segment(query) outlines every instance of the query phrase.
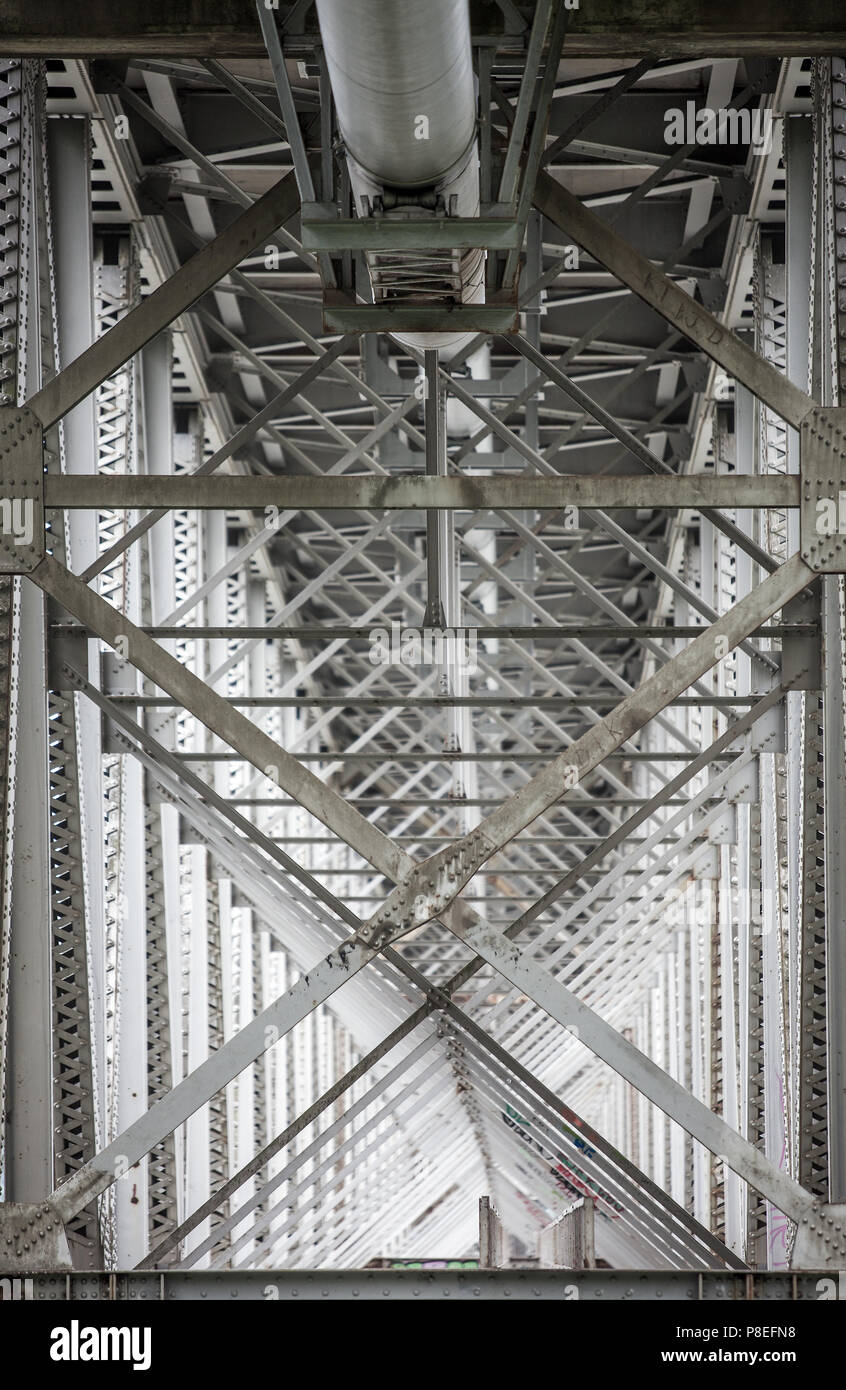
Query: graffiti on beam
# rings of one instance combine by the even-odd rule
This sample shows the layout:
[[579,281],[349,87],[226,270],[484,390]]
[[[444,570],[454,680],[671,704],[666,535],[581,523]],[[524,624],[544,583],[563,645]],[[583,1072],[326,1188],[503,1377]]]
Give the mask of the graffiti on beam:
[[[618,1216],[625,1208],[599,1184],[595,1182],[577,1165],[550,1162],[544,1145],[524,1127],[532,1121],[524,1118],[508,1103],[501,1116],[506,1125],[515,1132],[536,1153],[542,1157],[558,1188],[575,1199],[584,1196],[599,1200]],[[566,1125],[564,1131],[567,1138],[589,1158],[593,1156],[594,1150]]]

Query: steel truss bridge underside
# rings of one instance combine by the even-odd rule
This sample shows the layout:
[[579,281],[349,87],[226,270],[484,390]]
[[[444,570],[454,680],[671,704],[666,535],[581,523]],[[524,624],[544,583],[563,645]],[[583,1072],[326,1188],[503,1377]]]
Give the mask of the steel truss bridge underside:
[[[624,57],[613,34],[546,0],[469,7],[481,209],[472,223],[446,205],[393,217],[357,198],[315,6],[245,9],[241,26],[148,30],[131,3],[110,21],[95,5],[86,45],[5,5],[11,56],[0,61],[0,507],[0,749],[4,856],[0,868],[0,1274],[33,1275],[45,1297],[136,1279],[150,1297],[191,1297],[237,1278],[247,1298],[324,1278],[332,1296],[373,1295],[403,1261],[477,1259],[479,1196],[499,1210],[512,1266],[532,1266],[540,1234],[582,1198],[594,1204],[597,1270],[577,1274],[619,1296],[736,1297],[757,1278],[772,1298],[812,1297],[807,1274],[846,1260],[846,764],[844,596],[846,497],[846,22],[819,3],[774,34],[739,34],[709,6],[708,54],[632,23]],[[704,110],[737,112],[732,143],[689,138]],[[458,294],[466,247],[483,248],[484,301]],[[427,345],[425,333],[463,335],[452,356]],[[681,144],[666,142],[670,109],[689,119]]]

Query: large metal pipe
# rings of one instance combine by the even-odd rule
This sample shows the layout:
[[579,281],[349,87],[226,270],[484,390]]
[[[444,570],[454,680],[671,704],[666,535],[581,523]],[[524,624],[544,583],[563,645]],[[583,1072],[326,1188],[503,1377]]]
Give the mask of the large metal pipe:
[[[317,0],[318,19],[342,138],[345,142],[352,186],[360,216],[379,198],[385,216],[434,214],[438,206],[465,218],[479,215],[479,185],[474,78],[467,0]],[[480,302],[484,297],[484,253],[477,249],[454,256],[453,273],[463,302]],[[395,336],[417,349],[436,348],[447,358],[462,348],[473,334],[412,334]],[[377,299],[391,273],[391,263],[372,255],[368,260]],[[425,296],[426,277],[420,277],[414,298]],[[413,271],[414,253],[407,258]]]

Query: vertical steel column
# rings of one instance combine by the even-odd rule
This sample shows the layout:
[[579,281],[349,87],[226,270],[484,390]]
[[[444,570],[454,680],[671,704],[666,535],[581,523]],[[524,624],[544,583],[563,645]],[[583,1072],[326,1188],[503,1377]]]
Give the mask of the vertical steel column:
[[[53,1183],[52,964],[50,921],[47,670],[45,600],[30,582],[14,580],[6,608],[11,616],[9,729],[15,757],[9,768],[13,815],[9,820],[10,868],[5,909],[8,915],[5,955],[8,973],[6,1048],[6,1135],[4,1196],[7,1201],[40,1201]],[[39,63],[11,64],[4,73],[5,123],[11,178],[5,205],[11,219],[10,240],[17,234],[17,257],[12,257],[10,308],[17,342],[3,353],[5,403],[22,400],[40,384],[40,328],[37,299],[24,292],[37,245],[33,221],[33,126],[37,118],[35,84],[40,78]]]
[[11,1201],[39,1201],[50,1191],[53,1178],[52,1050],[52,976],[49,867],[49,803],[47,779],[47,684],[44,599],[36,587],[25,581],[21,586],[15,659],[17,676],[13,691],[17,773],[14,786],[14,815],[11,838],[12,851],[8,1026],[7,1137],[5,1199]]
[[[831,574],[823,579],[822,614],[825,748],[824,818],[826,838],[825,871],[826,1021],[828,1129],[828,1200],[837,1203],[846,1202],[846,845],[844,834],[846,819],[846,677],[844,631],[844,576]],[[846,60],[839,56],[826,61],[828,84],[825,103],[828,151],[825,173],[825,225],[828,230],[825,259],[825,302],[833,307],[830,396],[819,397],[825,403],[846,405],[846,290],[840,269],[846,257],[846,214],[841,193],[846,176],[846,132],[842,118],[846,99]]]
[[[49,698],[50,730],[51,856],[54,985],[56,1014],[54,1044],[56,1162],[57,1176],[73,1173],[105,1142],[105,966],[103,842],[104,837],[100,719],[92,705],[52,689]],[[42,322],[43,371],[46,377],[89,347],[94,338],[92,233],[90,203],[90,125],[87,118],[47,122],[45,160],[36,191],[38,210],[38,293]],[[96,471],[95,401],[88,397],[46,436],[48,469],[77,475]],[[54,525],[54,554],[76,569],[86,568],[99,553],[96,513],[67,514]],[[71,1246],[74,1262],[100,1268],[103,1262],[97,1213],[94,1209],[74,1223]],[[79,665],[99,684],[99,641],[83,642]]]
[[[11,576],[0,576],[0,1113],[7,1115],[7,1061],[12,849],[11,818],[13,807],[14,755],[13,703],[12,692],[14,663],[16,659],[18,584]],[[0,123],[4,144],[4,169],[0,192],[0,219],[11,228],[19,222],[21,159],[21,90],[23,67],[19,60],[0,60]],[[19,340],[19,246],[16,236],[8,234],[0,268],[0,293],[5,311],[0,330],[0,405],[17,404]],[[7,1123],[0,1124],[0,1197],[5,1183]]]
[[825,923],[826,965],[825,978],[828,1133],[828,1201],[840,1203],[846,1201],[846,847],[844,841],[846,822],[846,710],[844,706],[844,649],[843,581],[841,576],[826,577],[823,587],[824,744],[823,760],[826,772],[824,787],[825,863]]
[[[222,893],[218,866],[209,854],[205,860],[206,882],[206,929],[208,1004],[208,1051],[215,1051],[224,1041],[224,979]],[[209,1179],[211,1191],[220,1186],[229,1175],[229,1135],[227,1093],[213,1097],[209,1105]],[[214,625],[225,626],[234,620],[236,624],[246,619],[242,597],[240,576],[235,575],[215,586],[205,601],[207,620]],[[219,511],[202,518],[206,541],[205,554],[206,575],[212,575],[224,567],[227,559],[226,516]],[[243,768],[215,765],[210,781],[223,795],[232,795],[243,775]],[[223,641],[209,642],[209,670],[216,669],[227,657],[227,644]],[[246,693],[241,667],[234,667],[226,677],[227,694]],[[211,1231],[220,1222],[220,1214],[214,1214],[210,1219]],[[215,1247],[214,1256],[229,1245],[228,1235],[223,1245]],[[208,740],[213,747],[220,747],[219,739]],[[230,602],[233,590],[237,596]]]
[[[182,852],[183,909],[183,939],[185,947],[187,1025],[185,1073],[190,1074],[208,1056],[209,1008],[207,919],[207,853],[200,845],[188,845]],[[185,1160],[186,1164],[186,1209],[190,1212],[206,1200],[210,1191],[210,1135],[209,1104],[203,1104],[186,1122]],[[209,1220],[207,1219],[194,1230],[186,1243],[188,1251],[201,1243],[209,1233]]]
[[[446,472],[445,410],[439,375],[437,350],[425,350],[424,357],[425,407],[425,463],[427,476],[444,476]],[[426,628],[444,628],[444,596],[442,591],[443,562],[445,554],[445,514],[435,511],[427,511],[426,522],[427,598],[424,621]]]
[[[791,1172],[790,1081],[785,1041],[789,1006],[786,966],[790,955],[790,932],[787,914],[786,781],[785,746],[782,729],[759,755],[759,784],[760,881],[762,930],[760,955],[763,1112],[763,1149],[775,1164]],[[782,372],[786,371],[786,276],[780,240],[761,228],[756,255],[756,350]],[[757,1222],[755,1255],[757,1262],[770,1268],[787,1268],[793,1232],[791,1223],[770,1202],[761,1203],[747,1190],[750,1229]],[[788,466],[787,425],[767,405],[756,401],[755,412],[757,426],[752,454],[761,474],[786,473]],[[762,518],[760,540],[773,558],[783,563],[788,557],[788,519],[786,509],[767,509]],[[766,1213],[766,1244],[761,1249],[761,1214]],[[760,680],[753,661],[752,681]]]
[[[148,776],[144,785],[145,815],[147,1082],[147,1105],[151,1105],[170,1089],[179,1075],[179,1025],[174,1028],[171,1013],[172,998],[179,1000],[179,975],[173,971],[179,947],[178,869],[174,862],[174,848],[178,840],[178,814],[157,798],[152,780]],[[165,476],[173,474],[172,345],[170,333],[163,333],[146,345],[140,356],[140,397],[144,473]],[[177,1224],[180,1209],[176,1135],[169,1135],[151,1151],[148,1160],[148,1209],[150,1246],[154,1246]],[[148,532],[141,545],[146,547],[148,580],[144,594],[145,615],[152,623],[162,622],[175,608],[174,517],[169,511]],[[146,711],[146,726],[168,749],[175,747],[176,715],[171,710]],[[166,639],[162,645],[173,654],[176,643]]]

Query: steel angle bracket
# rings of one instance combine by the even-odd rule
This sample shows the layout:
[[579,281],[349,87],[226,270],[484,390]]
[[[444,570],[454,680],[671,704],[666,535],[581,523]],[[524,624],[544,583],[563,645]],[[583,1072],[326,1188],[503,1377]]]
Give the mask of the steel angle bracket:
[[800,534],[802,559],[814,570],[821,573],[846,572],[846,407],[816,407],[802,419],[800,427]]
[[45,542],[43,484],[43,431],[41,422],[32,411],[23,407],[0,407],[0,573],[28,573],[34,571],[45,557]]
[[455,846],[440,851],[418,866],[392,890],[379,910],[356,932],[356,939],[371,949],[381,950],[413,928],[424,925],[446,911],[483,863],[495,853],[498,847],[476,830]]

